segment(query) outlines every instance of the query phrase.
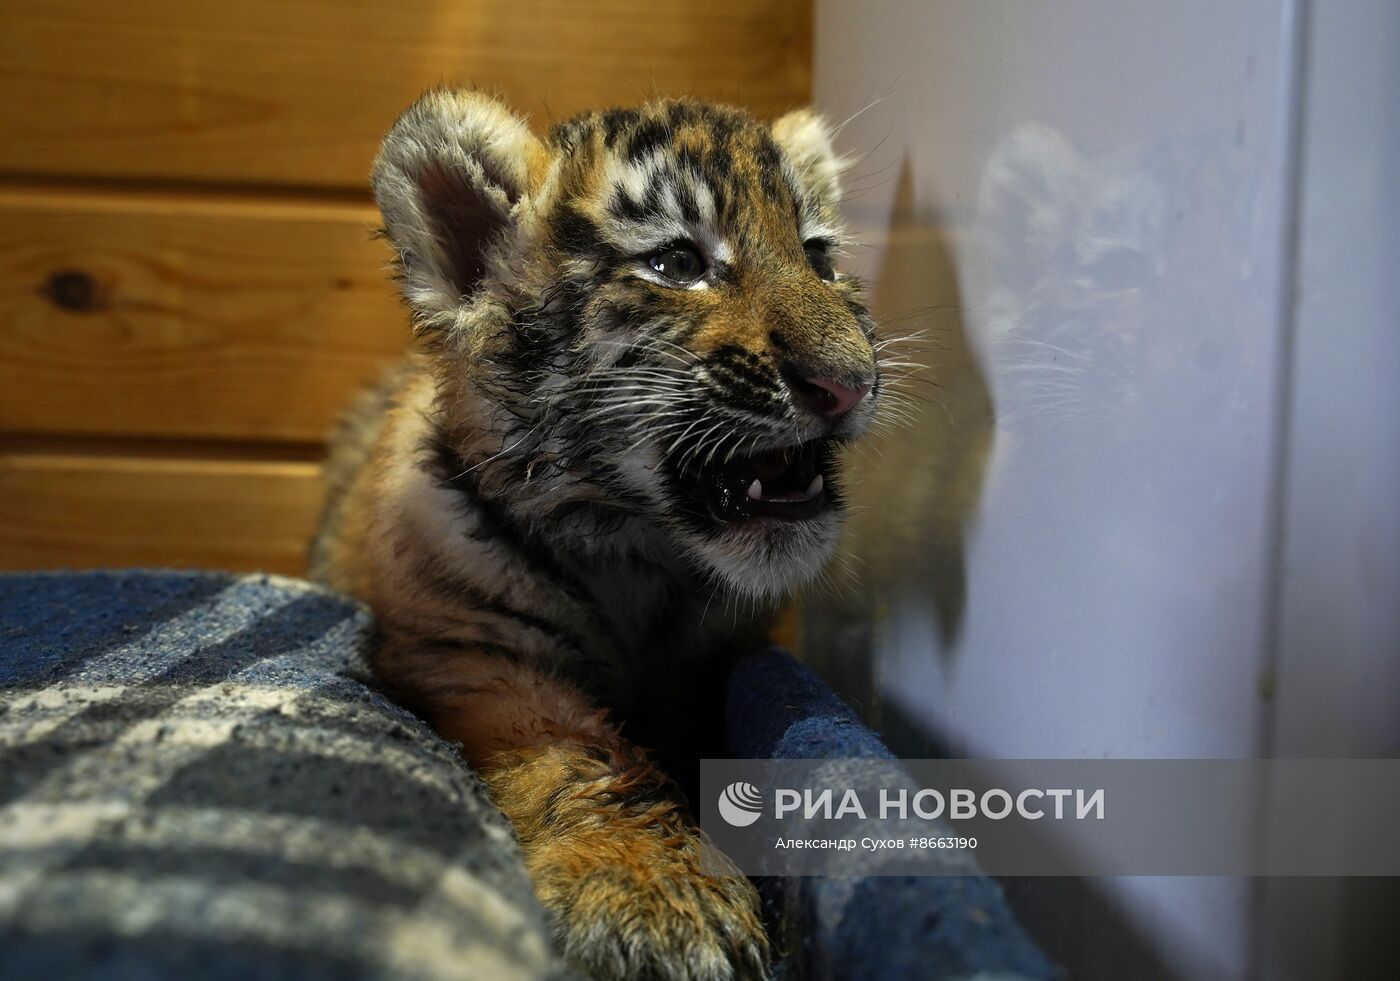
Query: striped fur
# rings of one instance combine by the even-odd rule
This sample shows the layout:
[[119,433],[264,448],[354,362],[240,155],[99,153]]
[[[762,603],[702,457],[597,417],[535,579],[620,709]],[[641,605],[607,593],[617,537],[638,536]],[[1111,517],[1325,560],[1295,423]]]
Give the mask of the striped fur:
[[[348,424],[332,468],[332,497],[313,554],[314,575],[369,602],[383,632],[375,667],[382,682],[463,748],[520,834],[536,884],[569,959],[596,977],[759,978],[767,955],[753,891],[742,877],[702,875],[707,849],[667,775],[637,745],[659,746],[675,777],[710,743],[718,699],[704,700],[730,657],[755,643],[781,598],[821,569],[836,541],[842,511],[836,450],[868,427],[882,394],[873,330],[855,283],[828,265],[843,238],[837,215],[839,164],[820,119],[803,110],[767,126],[734,109],[676,100],[590,114],[557,126],[542,141],[498,102],[474,92],[434,91],[409,109],[386,138],[372,178],[422,348]],[[843,415],[828,411],[823,390],[860,393],[870,391]],[[768,502],[752,497],[759,478],[775,490]],[[698,257],[703,275],[672,277]]]

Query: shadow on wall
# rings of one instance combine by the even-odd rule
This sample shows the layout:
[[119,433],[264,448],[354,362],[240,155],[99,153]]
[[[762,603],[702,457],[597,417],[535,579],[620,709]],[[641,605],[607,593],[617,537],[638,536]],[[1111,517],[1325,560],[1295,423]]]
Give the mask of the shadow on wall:
[[835,574],[834,595],[802,604],[803,656],[878,729],[883,716],[872,661],[881,619],[903,599],[900,590],[917,592],[907,600],[934,610],[940,636],[940,657],[954,658],[963,621],[967,595],[965,543],[978,508],[994,430],[994,414],[990,390],[965,326],[954,251],[938,215],[918,206],[908,157],[901,162],[891,218],[871,303],[881,338],[889,342],[880,355],[887,360],[883,417],[871,434],[852,448],[848,462],[852,512],[842,554],[847,565]]
[[[910,162],[906,156],[900,167],[886,249],[877,274],[873,310],[885,338],[914,337],[895,344],[889,390],[893,412],[905,418],[893,419],[861,447],[855,473],[861,484],[857,500],[864,508],[852,517],[849,547],[864,566],[861,578],[871,586],[901,584],[919,591],[935,613],[944,659],[955,656],[966,604],[965,540],[977,513],[994,431],[994,411],[987,379],[968,337],[953,248],[937,215],[920,208],[915,198]],[[871,601],[889,602],[888,593]]]

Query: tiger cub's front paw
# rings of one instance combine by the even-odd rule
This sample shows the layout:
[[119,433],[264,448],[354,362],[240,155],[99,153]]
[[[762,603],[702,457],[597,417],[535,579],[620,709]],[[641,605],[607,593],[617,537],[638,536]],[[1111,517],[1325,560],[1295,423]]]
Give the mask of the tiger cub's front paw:
[[767,976],[768,944],[759,915],[759,897],[749,880],[740,874],[708,875],[701,871],[700,858],[711,846],[692,831],[681,841],[623,835],[602,843],[592,836],[566,839],[545,847],[532,864],[543,902],[554,919],[557,938],[567,961],[594,979],[645,979],[653,981],[759,981]]

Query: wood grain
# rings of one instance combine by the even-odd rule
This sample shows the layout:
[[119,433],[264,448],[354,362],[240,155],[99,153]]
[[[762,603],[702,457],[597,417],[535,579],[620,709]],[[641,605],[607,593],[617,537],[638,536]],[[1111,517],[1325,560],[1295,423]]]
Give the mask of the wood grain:
[[811,0],[708,0],[703,5],[610,0],[244,0],[234,3],[196,3],[179,0],[45,0],[0,6],[0,172],[361,188],[379,139],[400,111],[427,87],[444,82],[473,83],[500,94],[542,123],[597,106],[634,103],[656,92],[735,102],[767,116],[807,101],[810,87]]
[[0,190],[0,429],[25,432],[315,441],[322,439],[357,389],[402,352],[409,340],[407,318],[387,277],[388,247],[369,237],[377,216],[369,205],[290,200]]
[[381,135],[401,110],[429,85],[467,83],[498,92],[541,127],[583,109],[681,93],[737,103],[767,117],[808,101],[810,89],[811,0],[711,0],[703,6],[608,0],[242,0],[233,4],[179,0],[45,0],[0,4],[0,404],[0,567],[183,565],[299,573],[319,505],[319,444],[356,389],[375,378],[408,344],[407,319],[386,276],[388,249],[368,234],[379,223],[364,184]]
[[319,464],[308,462],[272,462],[237,460],[191,460],[51,454],[0,454],[0,569],[69,567],[168,566],[304,574],[306,549],[319,513],[322,490]]

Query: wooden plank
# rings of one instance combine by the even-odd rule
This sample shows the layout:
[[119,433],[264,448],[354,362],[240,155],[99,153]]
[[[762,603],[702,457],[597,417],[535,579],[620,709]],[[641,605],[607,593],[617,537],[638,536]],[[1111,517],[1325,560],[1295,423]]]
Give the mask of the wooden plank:
[[369,237],[377,216],[370,205],[168,195],[0,191],[0,430],[47,433],[320,441],[359,386],[374,379],[408,344],[407,318],[387,277],[388,246]]
[[[77,452],[0,451],[0,570],[71,568],[174,567],[305,575],[307,549],[320,515],[324,490],[321,464],[305,460],[203,459],[172,457],[151,449],[138,456],[89,452],[94,446],[76,443]],[[791,651],[799,650],[795,609],[788,606],[770,633],[771,641]]]
[[[162,456],[91,455],[82,453],[0,452],[0,570],[68,568],[174,567],[305,575],[307,549],[319,518],[324,487],[319,463],[293,460],[185,459]],[[797,650],[796,618],[790,606],[772,631],[771,640],[789,650]]]
[[704,5],[607,0],[246,0],[235,3],[193,3],[176,0],[47,0],[0,6],[0,172],[36,174],[362,187],[378,141],[398,112],[425,88],[446,81],[468,82],[495,91],[542,122],[602,105],[632,104],[656,92],[736,102],[767,116],[805,102],[810,90],[811,0],[708,0]]
[[319,514],[322,487],[319,464],[311,462],[177,459],[39,454],[0,454],[0,569],[171,566],[304,574],[306,549]]

